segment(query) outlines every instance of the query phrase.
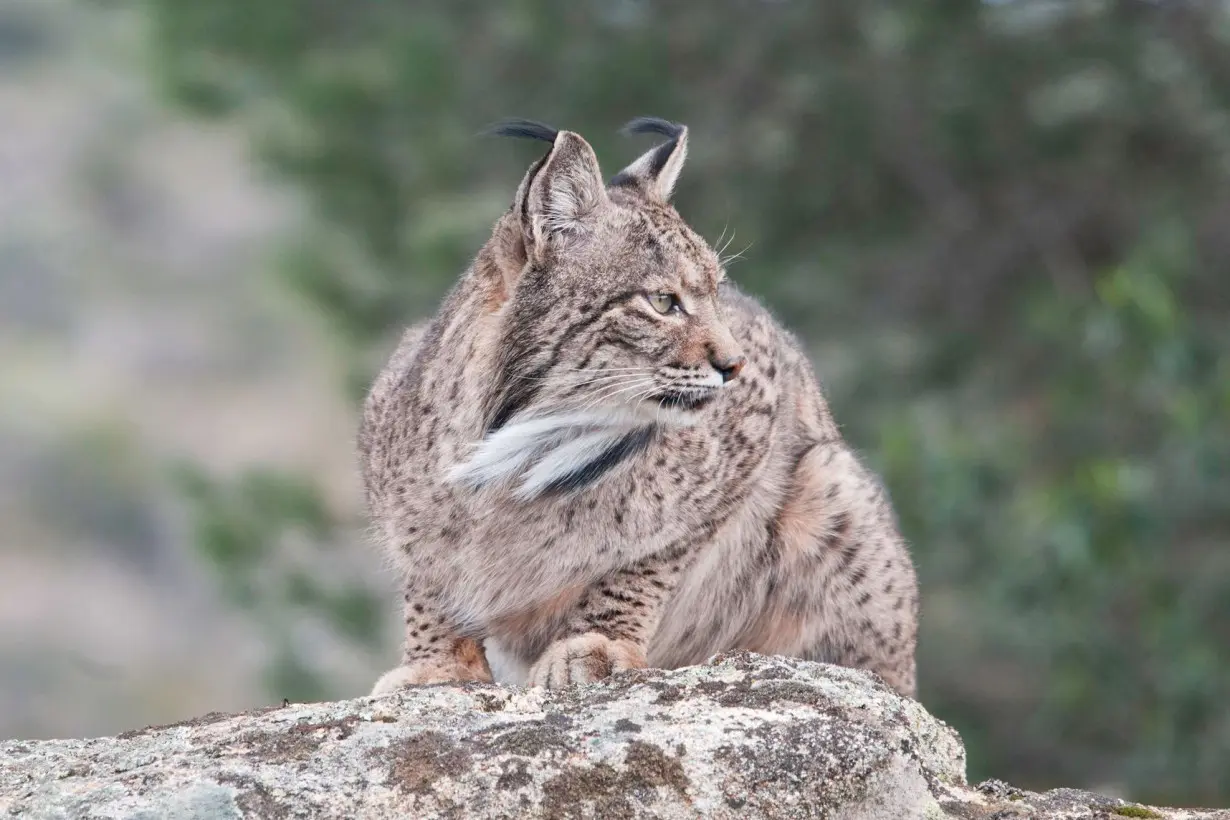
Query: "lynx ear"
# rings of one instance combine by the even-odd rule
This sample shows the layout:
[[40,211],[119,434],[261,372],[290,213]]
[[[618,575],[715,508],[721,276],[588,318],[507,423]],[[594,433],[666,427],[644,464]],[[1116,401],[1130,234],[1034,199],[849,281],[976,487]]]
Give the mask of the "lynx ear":
[[629,122],[622,130],[628,134],[655,133],[670,137],[669,141],[661,144],[645,153],[611,180],[611,186],[630,186],[640,188],[648,197],[663,203],[668,202],[686,158],[688,130],[685,126],[657,118],[643,117]]
[[599,207],[607,197],[596,155],[588,143],[576,133],[556,130],[545,125],[524,120],[509,120],[492,129],[496,134],[545,140],[552,143],[552,150],[530,169],[519,187],[513,207],[520,218],[525,235],[527,255],[533,255],[554,238],[584,230],[586,217]]

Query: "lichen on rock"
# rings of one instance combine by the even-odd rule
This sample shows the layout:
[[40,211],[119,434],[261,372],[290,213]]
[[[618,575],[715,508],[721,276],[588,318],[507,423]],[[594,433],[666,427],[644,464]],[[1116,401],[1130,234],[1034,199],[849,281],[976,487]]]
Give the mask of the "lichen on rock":
[[[1133,804],[1066,789],[1040,796],[992,782],[974,789],[966,784],[964,749],[957,734],[916,702],[898,696],[871,674],[824,664],[735,653],[684,670],[627,672],[601,683],[560,692],[473,684],[422,687],[384,696],[333,703],[293,705],[237,715],[217,715],[95,740],[9,741],[0,744],[0,812],[23,818],[322,818],[567,818],[700,817],[847,818],[1113,818]],[[1148,809],[1165,818],[1230,818],[1230,813],[1196,813]]]

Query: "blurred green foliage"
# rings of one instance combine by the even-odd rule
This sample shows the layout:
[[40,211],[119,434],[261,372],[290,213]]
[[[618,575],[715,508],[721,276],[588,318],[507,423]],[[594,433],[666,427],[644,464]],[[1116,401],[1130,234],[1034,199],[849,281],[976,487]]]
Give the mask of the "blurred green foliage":
[[[302,239],[285,257],[282,275],[331,330],[350,368],[346,387],[357,398],[406,321],[426,315],[479,246],[538,148],[485,142],[476,132],[503,115],[530,116],[584,133],[611,173],[645,148],[615,134],[634,115],[668,116],[693,128],[692,153],[675,202],[687,218],[710,238],[730,229],[749,250],[731,273],[813,344],[818,368],[849,438],[886,475],[923,579],[922,700],[960,729],[969,747],[971,778],[995,775],[1029,786],[1116,784],[1138,799],[1186,805],[1230,800],[1230,419],[1230,18],[1219,3],[1105,0],[966,2],[651,2],[647,0],[517,0],[503,4],[409,0],[149,0],[153,73],[175,99],[201,113],[242,122],[263,164],[309,203]],[[196,485],[203,541],[230,589],[246,591],[283,526],[325,527],[308,484]],[[355,629],[337,600],[298,590],[268,603],[319,606]]]
[[[232,481],[214,479],[192,464],[179,464],[173,469],[176,484],[190,504],[193,543],[215,571],[223,594],[236,607],[249,614],[273,652],[273,660],[266,672],[266,687],[275,698],[288,698],[299,702],[324,699],[332,692],[299,639],[304,621],[319,621],[342,637],[370,650],[380,646],[383,603],[371,591],[328,569],[327,562],[309,560],[331,551],[342,539],[339,525],[327,508],[318,490],[304,478],[266,469],[251,469]],[[310,547],[305,560],[303,553],[284,548],[289,539]]]

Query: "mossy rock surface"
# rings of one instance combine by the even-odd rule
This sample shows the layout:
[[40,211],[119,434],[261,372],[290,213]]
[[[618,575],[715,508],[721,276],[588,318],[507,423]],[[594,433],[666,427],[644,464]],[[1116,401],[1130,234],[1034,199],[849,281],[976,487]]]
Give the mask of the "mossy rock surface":
[[110,739],[0,742],[0,815],[28,818],[237,818],[686,817],[861,818],[1149,817],[1230,819],[1230,813],[1148,810],[1071,789],[1035,795],[993,781],[974,788],[965,783],[965,752],[957,734],[916,702],[899,697],[872,675],[835,666],[739,653],[717,657],[706,665],[679,670],[630,672],[596,685],[556,693],[471,684],[422,687],[379,698],[277,707],[236,715],[211,714],[174,725],[135,730]]

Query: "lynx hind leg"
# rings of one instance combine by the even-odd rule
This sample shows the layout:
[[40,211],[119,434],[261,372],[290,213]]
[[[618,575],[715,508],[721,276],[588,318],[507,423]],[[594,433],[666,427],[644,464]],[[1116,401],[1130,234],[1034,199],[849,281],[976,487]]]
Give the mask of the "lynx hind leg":
[[381,676],[373,687],[372,695],[378,695],[415,685],[471,681],[492,682],[492,676],[481,644],[477,640],[459,635],[429,601],[407,594],[404,606],[405,640],[402,664]]
[[898,531],[889,500],[879,481],[844,447],[824,445],[814,448],[799,464],[790,496],[777,515],[770,553],[768,588],[763,610],[742,638],[739,647],[769,654],[783,654],[874,671],[897,691],[912,698],[916,690],[915,655],[918,612],[917,578],[906,546]]

